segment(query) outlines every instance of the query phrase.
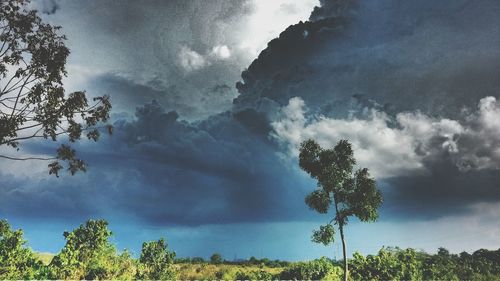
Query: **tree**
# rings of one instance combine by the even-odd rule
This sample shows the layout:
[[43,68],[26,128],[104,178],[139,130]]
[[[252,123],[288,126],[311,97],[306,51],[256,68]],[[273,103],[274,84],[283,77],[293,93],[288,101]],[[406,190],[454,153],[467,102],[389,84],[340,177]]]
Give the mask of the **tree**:
[[150,280],[171,280],[175,279],[175,271],[172,266],[176,253],[168,250],[168,246],[163,238],[162,238],[157,241],[145,242],[142,245],[141,254],[139,260],[139,269],[137,279]]
[[464,280],[458,276],[459,269],[463,268],[463,265],[460,265],[457,263],[458,259],[457,255],[450,254],[448,250],[444,248],[440,247],[437,254],[432,256],[428,259],[426,261],[424,273],[424,280]]
[[81,225],[71,232],[64,232],[64,236],[66,240],[66,244],[59,254],[54,257],[50,265],[54,275],[51,279],[74,279],[79,280],[84,279],[88,280],[101,279],[131,279],[135,276],[130,271],[133,267],[130,256],[127,252],[117,255],[116,249],[108,240],[113,233],[107,229],[108,223],[104,220],[88,220],[86,223]]
[[35,258],[34,254],[30,249],[25,247],[26,242],[23,238],[23,234],[22,230],[13,231],[6,220],[0,220],[0,280],[7,280],[12,279],[16,280],[23,279],[47,279],[43,276],[38,275],[38,273],[43,266],[42,262]]
[[65,162],[68,170],[71,174],[86,170],[86,163],[78,158],[75,151],[69,144],[81,139],[82,135],[90,140],[95,141],[99,139],[102,127],[107,127],[108,134],[112,132],[112,127],[101,125],[108,121],[111,105],[108,96],[94,97],[91,106],[84,91],[77,91],[66,95],[62,80],[67,74],[65,67],[67,58],[70,52],[65,45],[66,36],[58,34],[60,27],[43,23],[35,10],[27,10],[28,0],[11,0],[9,1],[0,1],[0,146],[6,146],[18,151],[22,144],[34,139],[46,139],[56,142],[62,137],[67,142],[60,144],[53,157],[19,157],[11,155],[0,155],[0,158],[15,160],[42,160],[49,161],[49,173],[57,176]]
[[217,253],[214,253],[210,258],[210,262],[214,264],[221,264],[223,262],[221,254]]
[[313,232],[312,241],[326,245],[334,242],[335,230],[332,223],[338,226],[342,243],[344,263],[344,280],[347,281],[348,275],[348,263],[346,253],[346,243],[344,235],[344,229],[350,216],[354,216],[365,222],[377,220],[378,214],[377,210],[382,202],[381,192],[377,190],[375,181],[370,176],[367,168],[362,168],[353,173],[353,168],[356,163],[351,145],[347,140],[342,140],[332,149],[323,149],[313,140],[308,140],[301,143],[299,159],[299,166],[316,180],[318,188],[305,198],[305,203],[312,209],[322,214],[328,214],[329,208],[333,206],[335,214],[329,223],[320,227],[320,229]]

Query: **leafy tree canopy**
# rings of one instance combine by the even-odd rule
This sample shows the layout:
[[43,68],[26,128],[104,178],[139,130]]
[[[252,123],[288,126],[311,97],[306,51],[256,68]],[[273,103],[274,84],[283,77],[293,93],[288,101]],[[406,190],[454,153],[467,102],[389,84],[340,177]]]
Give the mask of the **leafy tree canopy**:
[[66,244],[59,254],[55,256],[50,265],[53,270],[54,277],[58,279],[113,279],[120,278],[127,279],[132,278],[133,264],[129,262],[130,256],[127,252],[117,255],[116,249],[108,240],[113,233],[107,229],[108,223],[104,220],[88,220],[86,223],[81,225],[71,232],[64,232],[64,236],[66,240]]
[[162,238],[157,241],[143,242],[141,254],[139,260],[139,270],[137,278],[139,279],[154,280],[171,280],[175,279],[175,271],[172,266],[175,258],[175,252],[168,251],[168,246],[164,239]]
[[[65,66],[67,58],[70,52],[65,43],[65,36],[59,34],[60,27],[43,23],[35,10],[27,10],[28,1],[23,0],[0,1],[0,146],[8,146],[18,151],[22,144],[30,140],[45,139],[56,142],[61,138],[67,143],[61,143],[53,157],[19,157],[12,155],[0,155],[1,158],[13,160],[50,160],[49,173],[57,176],[65,163],[67,170],[72,174],[86,170],[86,163],[78,158],[75,151],[70,145],[83,137],[96,142],[101,134],[100,125],[108,121],[111,108],[109,97],[105,96],[92,98],[91,105],[84,91],[79,91],[67,94],[63,86],[63,79],[67,74]],[[107,130],[110,134],[113,128],[107,125]]]
[[31,250],[25,246],[26,242],[23,238],[23,234],[22,230],[12,230],[6,220],[0,220],[0,280],[19,279],[39,279],[38,271],[42,267],[42,263],[35,258]]

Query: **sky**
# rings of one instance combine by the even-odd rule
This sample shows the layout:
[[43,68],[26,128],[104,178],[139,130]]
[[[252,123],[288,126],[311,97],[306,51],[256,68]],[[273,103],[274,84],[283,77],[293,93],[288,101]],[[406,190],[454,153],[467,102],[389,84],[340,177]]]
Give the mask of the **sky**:
[[[77,153],[90,164],[85,174],[49,176],[44,163],[0,161],[0,214],[15,227],[23,229],[30,246],[37,251],[56,253],[64,244],[63,233],[91,218],[107,218],[117,247],[139,253],[142,242],[164,237],[179,257],[208,256],[217,251],[227,259],[257,257],[288,260],[314,259],[323,256],[341,258],[340,241],[328,247],[311,243],[312,230],[330,219],[307,208],[303,198],[317,186],[298,166],[298,144],[311,137],[327,148],[341,139],[351,140],[359,167],[368,167],[384,197],[378,222],[365,224],[352,219],[347,227],[348,252],[375,253],[383,246],[411,247],[434,253],[440,246],[455,252],[500,248],[500,89],[500,2],[493,0],[426,0],[416,1],[302,0],[116,1],[36,0],[30,4],[48,23],[61,26],[71,52],[67,65],[68,75],[64,81],[67,92],[85,89],[88,96],[110,95],[113,108],[111,118],[115,133],[95,143],[83,141],[76,145]],[[1,147],[1,153],[23,155],[52,154],[57,144],[42,141],[26,143],[18,153]]]

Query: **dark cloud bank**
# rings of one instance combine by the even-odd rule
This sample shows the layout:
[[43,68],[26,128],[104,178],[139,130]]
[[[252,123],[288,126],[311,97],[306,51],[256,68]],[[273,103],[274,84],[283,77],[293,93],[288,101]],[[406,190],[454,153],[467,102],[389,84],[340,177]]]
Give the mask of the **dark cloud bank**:
[[[116,134],[96,147],[81,145],[80,152],[91,162],[90,170],[86,175],[62,180],[49,179],[34,183],[18,178],[1,176],[0,190],[7,195],[0,198],[0,212],[29,217],[83,217],[110,214],[119,210],[155,224],[186,224],[305,220],[314,217],[306,208],[302,198],[315,184],[297,170],[295,162],[283,156],[282,147],[269,136],[272,122],[280,109],[293,97],[302,97],[311,112],[333,118],[345,118],[367,107],[383,111],[391,116],[404,111],[419,111],[435,118],[456,118],[464,107],[473,107],[485,96],[498,97],[500,86],[500,29],[500,2],[491,0],[478,1],[444,0],[401,1],[397,0],[363,1],[325,1],[311,13],[311,21],[292,25],[270,44],[242,74],[242,81],[236,85],[240,95],[234,100],[232,110],[216,114],[197,122],[187,123],[178,113],[153,101],[137,108],[134,120],[116,120]],[[500,201],[500,172],[493,168],[462,171],[442,154],[423,163],[430,173],[384,179],[380,181],[385,197],[382,219],[405,218],[432,218],[446,214],[466,211],[472,203]],[[140,91],[154,97],[158,95],[152,86],[130,87],[134,82],[107,77],[102,78],[101,83],[124,86],[111,95],[122,99],[119,92]]]

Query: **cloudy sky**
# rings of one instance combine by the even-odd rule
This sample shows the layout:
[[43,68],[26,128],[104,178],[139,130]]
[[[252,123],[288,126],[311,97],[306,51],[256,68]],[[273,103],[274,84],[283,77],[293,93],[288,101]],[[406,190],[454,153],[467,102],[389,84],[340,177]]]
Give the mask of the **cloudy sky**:
[[[360,167],[369,167],[385,197],[378,222],[366,225],[352,220],[347,229],[349,252],[375,253],[382,245],[409,247],[435,252],[441,245],[455,252],[500,248],[500,50],[500,2],[493,0],[427,0],[415,1],[303,0],[117,1],[38,0],[31,3],[48,23],[62,26],[71,50],[65,84],[68,91],[85,89],[90,96],[109,94],[113,104],[112,122],[116,133],[96,144],[84,142],[77,145],[79,155],[89,163],[89,172],[73,176],[49,177],[44,163],[0,161],[0,217],[5,217],[16,227],[23,228],[32,248],[39,251],[57,252],[64,243],[62,234],[90,218],[106,218],[115,234],[114,243],[137,254],[143,241],[165,237],[179,256],[207,256],[218,251],[227,259],[255,256],[293,260],[342,255],[338,244],[326,248],[310,242],[311,230],[329,219],[308,210],[303,197],[315,188],[315,182],[297,167],[298,143],[311,137],[327,148],[343,138],[352,141]],[[53,143],[37,142],[26,144],[20,152],[1,150],[7,153],[42,154],[53,152]]]

